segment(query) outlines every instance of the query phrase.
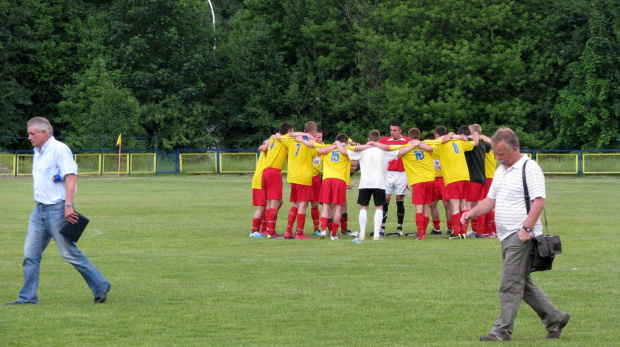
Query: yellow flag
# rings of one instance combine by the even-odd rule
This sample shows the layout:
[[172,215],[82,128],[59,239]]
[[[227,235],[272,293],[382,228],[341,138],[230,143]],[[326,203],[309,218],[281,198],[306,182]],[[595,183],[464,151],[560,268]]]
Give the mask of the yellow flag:
[[116,144],[117,148],[121,143],[122,137],[122,134],[119,134]]

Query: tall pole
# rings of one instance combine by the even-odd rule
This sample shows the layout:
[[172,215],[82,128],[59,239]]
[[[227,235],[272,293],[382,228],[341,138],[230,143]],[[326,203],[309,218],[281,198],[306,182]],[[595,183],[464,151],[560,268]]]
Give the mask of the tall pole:
[[[212,0],[207,0],[209,4],[212,16],[213,29],[214,28],[215,30],[216,20],[213,5],[211,1]],[[215,51],[216,47],[216,43],[214,39],[214,44],[213,48]]]

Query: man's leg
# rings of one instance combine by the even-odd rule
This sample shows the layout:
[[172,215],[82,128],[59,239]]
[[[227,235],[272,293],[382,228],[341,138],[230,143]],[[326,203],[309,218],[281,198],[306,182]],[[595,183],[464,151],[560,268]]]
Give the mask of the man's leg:
[[82,276],[91,290],[94,297],[97,298],[102,297],[109,289],[110,284],[89,259],[78,248],[75,243],[71,241],[59,232],[65,224],[64,210],[64,206],[60,205],[60,209],[52,208],[47,208],[45,212],[46,216],[45,224],[51,235],[54,239],[62,258],[73,266]]
[[37,206],[33,211],[29,219],[28,231],[24,246],[24,256],[23,265],[24,283],[19,293],[17,302],[26,303],[38,303],[38,296],[36,292],[39,282],[40,264],[43,252],[46,248],[51,240],[51,236],[45,228],[43,220],[44,218],[42,210],[45,207]]
[[441,234],[440,219],[440,215],[437,206],[438,201],[434,201],[429,205],[430,209],[430,213],[432,218],[433,226],[433,231],[431,231],[431,234]]
[[[524,289],[523,300],[537,313],[548,332],[551,332],[558,327],[569,318],[568,313],[562,311],[553,305],[548,296],[548,295],[538,288],[533,282],[529,273],[529,267],[528,269],[528,273],[525,279],[525,285]],[[531,249],[531,242],[528,242],[525,247]],[[528,250],[526,254],[530,254]]]
[[[382,220],[381,231],[384,231],[388,215],[389,203],[390,203],[391,195],[386,193],[386,200],[384,205],[383,203],[382,216]],[[374,232],[370,234],[372,235],[371,236],[375,233]]]
[[361,239],[365,239],[365,235],[367,222],[368,206],[360,206],[359,217],[358,216],[359,228],[359,236]]
[[397,211],[397,218],[398,222],[397,227],[397,232],[402,232],[402,227],[404,220],[405,213],[404,200],[404,195],[397,195],[396,199]]
[[504,340],[511,339],[514,327],[514,322],[524,294],[525,282],[525,277],[529,275],[530,265],[529,263],[530,259],[529,253],[531,248],[531,243],[523,243],[519,238],[517,233],[513,233],[501,242],[503,257],[503,267],[499,291],[499,295],[501,306],[500,313],[490,333]]

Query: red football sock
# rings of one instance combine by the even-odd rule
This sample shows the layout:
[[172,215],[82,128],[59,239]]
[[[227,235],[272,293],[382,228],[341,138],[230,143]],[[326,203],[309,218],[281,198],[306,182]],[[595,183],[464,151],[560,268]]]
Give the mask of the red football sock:
[[341,231],[345,231],[348,230],[348,217],[342,217],[341,220]]
[[453,234],[455,235],[459,235],[461,233],[460,226],[460,220],[459,222],[460,213],[458,212],[451,215],[452,225]]
[[276,232],[277,213],[277,209],[267,209],[265,212],[265,216],[267,225],[266,229],[268,234],[273,236]]
[[451,217],[449,218],[447,218],[447,223],[446,221],[447,227],[450,230],[452,230],[453,223],[451,219]]
[[336,235],[337,237],[337,232],[340,225],[337,223],[332,222],[331,231],[331,236],[335,237]]
[[261,224],[261,219],[259,218],[253,218],[252,225],[252,233],[257,232],[258,232]]
[[[461,224],[461,233],[465,233],[467,230],[469,223],[470,222],[465,222],[467,223]],[[470,211],[468,210],[462,210],[464,211],[460,211],[458,215],[459,215],[459,219],[460,221],[460,216],[466,212]]]
[[299,235],[303,235],[304,231],[306,216],[306,214],[298,214],[297,217],[297,227],[296,234]]
[[314,225],[314,230],[319,230],[320,217],[320,213],[318,207],[316,208],[311,208],[311,214]]
[[440,219],[434,219],[432,220],[433,224],[433,228],[436,230],[440,230],[441,226],[440,228]]
[[286,232],[289,233],[293,232],[292,231],[292,228],[296,218],[298,209],[298,208],[294,206],[290,208],[288,216]]
[[328,226],[328,218],[323,218],[319,219],[321,220],[321,230],[327,230]]
[[424,217],[422,213],[416,213],[416,215],[415,219],[418,232],[418,237],[425,236],[424,219]]
[[262,233],[266,233],[267,224],[265,216],[266,213],[263,213],[263,215],[261,219],[260,228],[260,232]]
[[[486,215],[482,215],[477,218],[478,223],[478,227],[476,231],[477,236],[478,235],[482,235],[486,233]],[[472,225],[473,227],[473,222]]]
[[496,232],[495,223],[495,214],[493,210],[492,210],[485,215],[486,221],[486,232],[490,234],[490,233],[494,233]]
[[478,218],[472,218],[471,221],[472,230],[476,232],[478,232],[479,225],[478,222]]

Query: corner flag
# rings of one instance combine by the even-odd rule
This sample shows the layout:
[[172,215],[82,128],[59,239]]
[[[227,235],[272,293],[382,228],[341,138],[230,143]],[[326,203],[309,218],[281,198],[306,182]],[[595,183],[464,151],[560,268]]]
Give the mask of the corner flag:
[[119,134],[116,144],[117,148],[121,143],[122,139],[122,134],[123,133]]

